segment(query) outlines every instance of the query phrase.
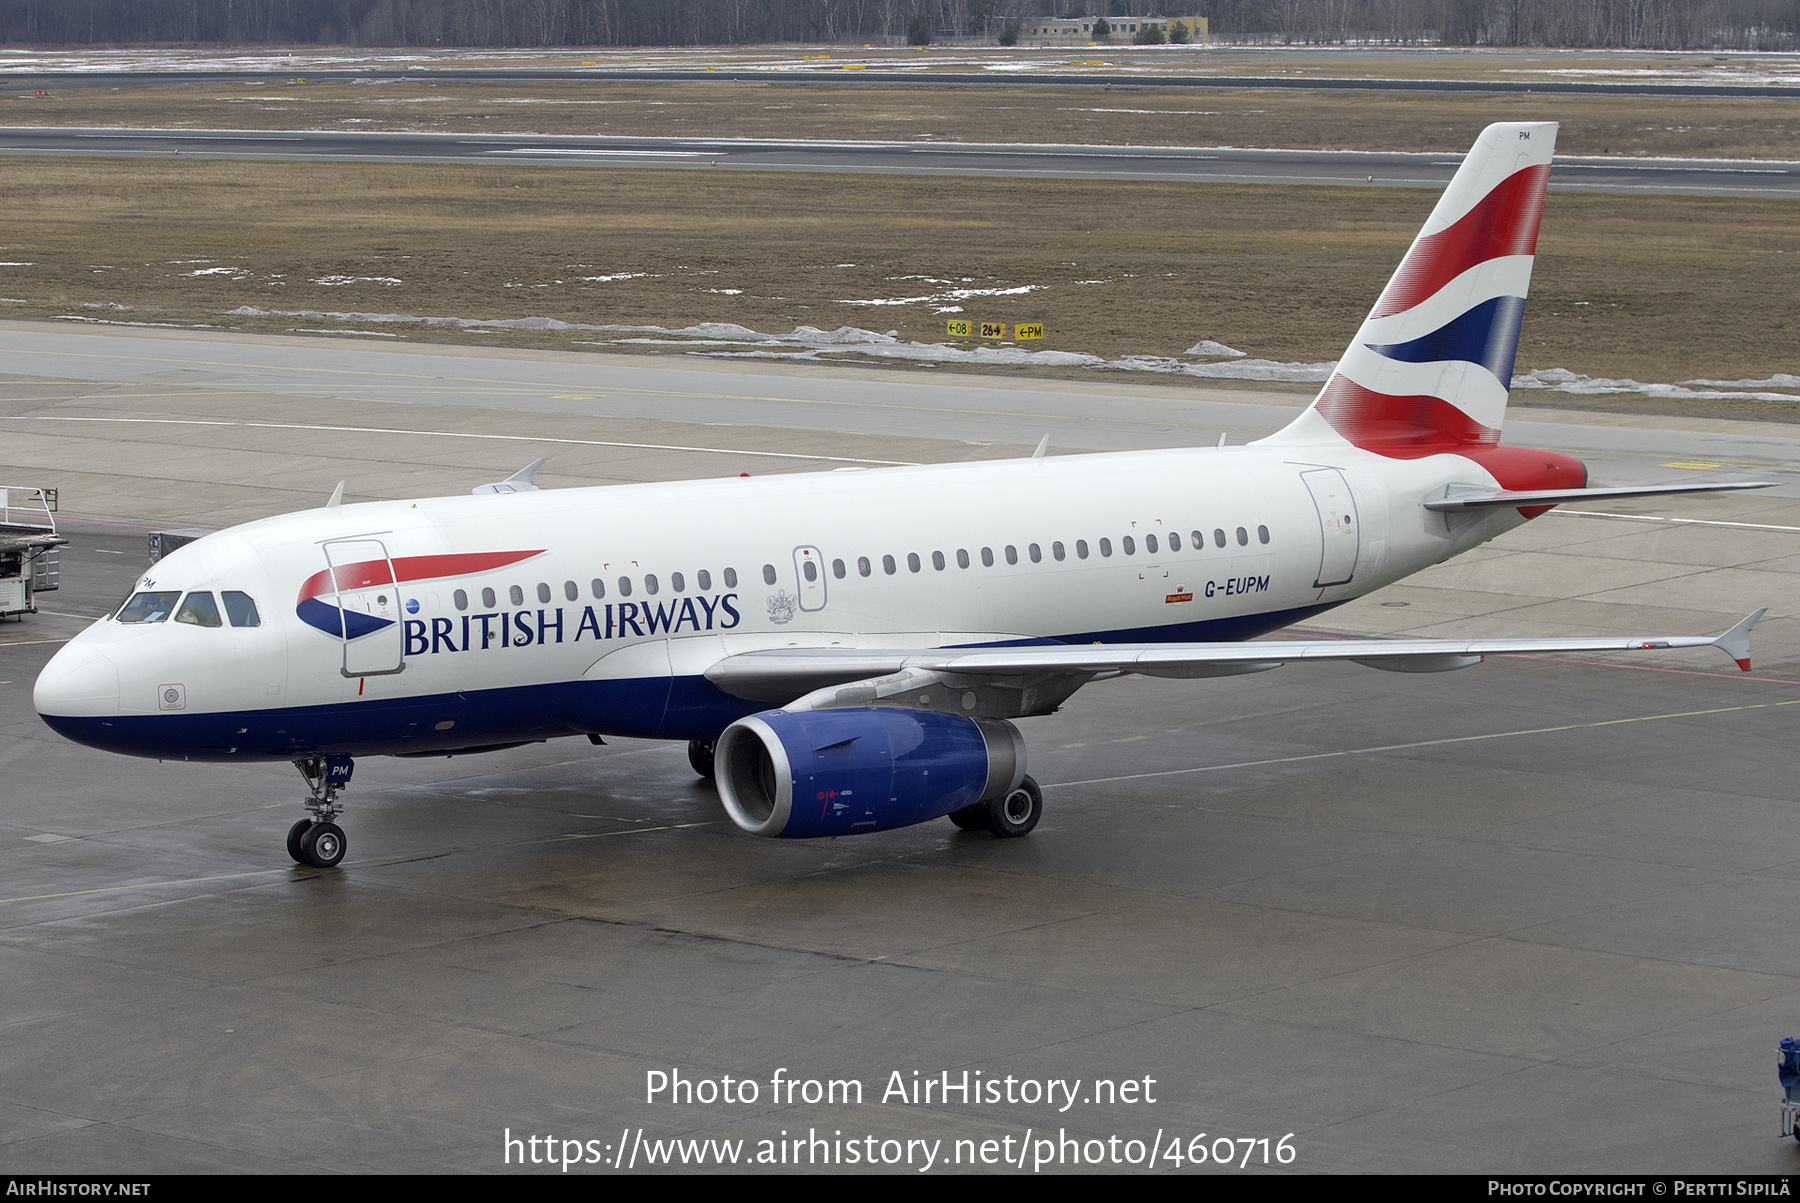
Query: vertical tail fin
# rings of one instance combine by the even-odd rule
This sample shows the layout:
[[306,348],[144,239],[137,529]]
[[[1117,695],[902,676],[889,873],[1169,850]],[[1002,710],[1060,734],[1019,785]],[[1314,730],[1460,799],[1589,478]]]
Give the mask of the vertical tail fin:
[[1499,123],[1484,129],[1311,408],[1269,442],[1320,445],[1349,443],[1396,459],[1497,444],[1500,436],[1557,129],[1556,123]]

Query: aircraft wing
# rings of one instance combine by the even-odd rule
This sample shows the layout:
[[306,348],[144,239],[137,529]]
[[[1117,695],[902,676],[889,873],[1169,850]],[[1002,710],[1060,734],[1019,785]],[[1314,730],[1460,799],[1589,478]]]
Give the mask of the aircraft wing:
[[1187,679],[1240,675],[1293,663],[1343,661],[1398,672],[1438,672],[1471,666],[1487,656],[1642,651],[1718,646],[1745,671],[1750,671],[1749,634],[1767,608],[1757,610],[1718,637],[1673,635],[1472,639],[1259,640],[1250,642],[1076,645],[1058,644],[965,648],[891,649],[797,648],[741,653],[718,661],[703,674],[727,694],[754,699],[798,698],[789,708],[897,704],[896,700],[936,685],[955,690],[993,685],[1022,690],[1060,678],[1068,687],[1038,691],[1044,697],[1059,693],[1058,702],[1087,681],[1128,673]]

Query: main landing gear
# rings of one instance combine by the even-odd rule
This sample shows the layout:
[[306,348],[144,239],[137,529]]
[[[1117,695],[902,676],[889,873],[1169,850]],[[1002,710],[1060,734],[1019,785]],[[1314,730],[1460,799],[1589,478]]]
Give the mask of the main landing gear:
[[1043,808],[1041,788],[1028,774],[1022,778],[1019,785],[1004,795],[951,812],[947,817],[961,830],[986,830],[1000,838],[1016,838],[1030,833],[1040,820]]
[[343,831],[334,821],[343,809],[339,796],[353,773],[353,760],[349,757],[328,757],[316,756],[293,761],[307,783],[309,795],[305,805],[313,817],[296,822],[289,830],[286,841],[287,851],[296,863],[321,868],[335,867],[346,853],[346,839]]
[[714,756],[716,745],[716,740],[690,740],[688,744],[688,756],[691,767],[702,779],[711,780],[714,776]]

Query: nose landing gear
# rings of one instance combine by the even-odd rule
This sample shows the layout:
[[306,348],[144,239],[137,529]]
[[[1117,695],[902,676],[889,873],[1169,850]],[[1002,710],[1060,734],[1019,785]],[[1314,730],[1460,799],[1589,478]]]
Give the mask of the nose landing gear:
[[316,756],[293,761],[307,783],[309,796],[304,805],[313,817],[296,822],[288,831],[286,845],[290,856],[297,863],[320,868],[334,867],[343,859],[346,851],[346,837],[334,820],[343,811],[340,794],[351,778],[354,766],[351,757],[328,757]]

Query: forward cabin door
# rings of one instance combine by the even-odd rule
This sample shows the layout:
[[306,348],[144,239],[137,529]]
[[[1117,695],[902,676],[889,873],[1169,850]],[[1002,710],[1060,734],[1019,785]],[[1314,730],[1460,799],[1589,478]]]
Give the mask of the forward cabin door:
[[322,545],[332,580],[331,602],[338,610],[343,653],[341,673],[346,677],[396,674],[404,669],[404,624],[402,620],[402,604],[391,560],[384,543],[376,538],[331,541]]
[[1359,519],[1354,497],[1342,472],[1336,469],[1318,469],[1301,472],[1301,478],[1309,490],[1319,515],[1322,538],[1322,554],[1315,587],[1324,587],[1348,583],[1353,577],[1359,554]]

